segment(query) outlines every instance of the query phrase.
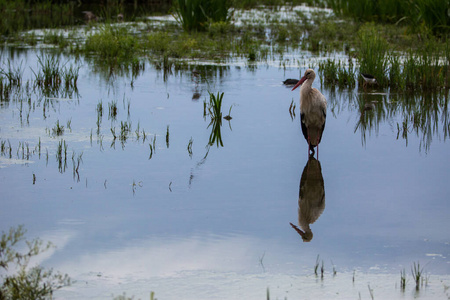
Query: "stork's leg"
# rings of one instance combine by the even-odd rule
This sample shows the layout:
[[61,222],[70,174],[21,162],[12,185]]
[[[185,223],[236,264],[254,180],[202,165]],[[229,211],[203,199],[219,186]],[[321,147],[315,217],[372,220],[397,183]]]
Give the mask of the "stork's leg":
[[317,147],[316,145],[317,149],[317,159],[318,161],[319,149],[319,143],[320,137],[318,137],[316,143]]
[[308,135],[307,141],[308,147],[308,158],[309,158],[311,146],[310,148],[310,144],[311,145],[310,141],[309,132]]

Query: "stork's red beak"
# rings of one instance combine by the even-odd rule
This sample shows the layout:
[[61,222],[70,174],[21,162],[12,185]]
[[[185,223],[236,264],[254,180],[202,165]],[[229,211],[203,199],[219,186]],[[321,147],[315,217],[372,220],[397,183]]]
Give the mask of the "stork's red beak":
[[306,78],[305,76],[301,78],[297,84],[293,87],[291,91],[295,90],[295,89],[303,83],[306,79]]
[[295,225],[291,223],[289,223],[294,230],[303,238],[305,235],[306,234]]

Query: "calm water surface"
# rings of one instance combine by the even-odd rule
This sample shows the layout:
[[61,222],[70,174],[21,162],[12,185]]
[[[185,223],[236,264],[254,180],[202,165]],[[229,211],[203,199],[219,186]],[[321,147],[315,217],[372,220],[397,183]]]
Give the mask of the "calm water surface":
[[[362,118],[357,99],[373,100],[374,109],[365,109],[364,114],[378,114],[387,103],[395,102],[397,95],[376,91],[334,91],[320,86],[319,75],[314,85],[329,99],[327,121],[319,153],[320,166],[307,167],[307,146],[300,129],[298,91],[292,92],[280,83],[287,78],[298,78],[308,65],[284,69],[269,65],[250,68],[244,64],[216,67],[197,66],[199,77],[188,71],[170,75],[165,82],[163,74],[147,64],[145,70],[135,79],[125,75],[107,79],[85,62],[63,57],[63,61],[81,65],[77,94],[41,98],[32,92],[31,105],[25,104],[20,118],[20,101],[3,102],[0,111],[0,138],[11,143],[13,160],[7,154],[0,157],[0,177],[1,195],[0,228],[5,231],[22,223],[28,231],[27,237],[52,241],[57,247],[40,257],[40,264],[69,274],[76,283],[55,293],[57,299],[110,299],[124,293],[146,299],[153,290],[159,299],[262,299],[268,287],[272,298],[357,299],[359,294],[367,300],[371,287],[376,298],[398,298],[447,299],[450,282],[450,184],[450,146],[440,117],[449,113],[448,108],[440,107],[431,140],[410,126],[407,143],[398,132],[404,118],[401,110],[371,119],[374,124],[365,127],[358,123]],[[310,179],[306,189],[317,189],[326,195],[320,207],[313,207],[319,217],[310,227],[314,238],[306,243],[290,225],[299,223],[299,187],[302,174]],[[227,115],[231,106],[232,121],[222,120],[221,133],[223,147],[207,147],[212,128],[208,116],[204,117],[204,100],[209,98],[208,92],[224,92],[222,112]],[[429,277],[429,286],[416,293],[409,271],[413,263],[420,261]],[[30,68],[37,70],[36,51],[15,54],[14,62],[23,61],[24,80],[33,78]],[[59,166],[56,156],[58,143],[63,139],[67,145],[67,167]],[[121,123],[130,122],[132,129],[126,141],[113,140],[111,128],[119,135]],[[325,268],[325,279],[315,278],[313,269],[318,255]],[[404,294],[399,289],[399,273],[405,267],[409,280]],[[58,119],[65,128],[64,135],[54,136],[51,132]],[[115,120],[109,117],[108,105],[116,100],[118,109]],[[28,160],[23,158],[21,147],[25,142],[34,152]],[[103,115],[98,122],[97,104],[103,104]],[[10,57],[6,51],[1,54],[3,64]],[[80,155],[82,160],[76,173],[74,165]],[[289,112],[292,100],[295,104],[295,116]],[[40,159],[36,149],[41,138]],[[333,276],[333,264],[338,274]]]

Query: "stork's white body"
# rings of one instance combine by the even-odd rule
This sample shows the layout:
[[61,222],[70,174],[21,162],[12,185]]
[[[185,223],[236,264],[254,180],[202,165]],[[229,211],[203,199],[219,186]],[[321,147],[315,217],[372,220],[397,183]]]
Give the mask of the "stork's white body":
[[300,107],[302,131],[309,145],[309,150],[314,152],[314,147],[318,146],[321,140],[325,125],[326,118],[327,102],[325,96],[315,88],[311,87],[315,78],[315,72],[311,69],[307,69],[305,74],[299,82],[293,89],[293,90],[300,85],[302,85],[300,89]]

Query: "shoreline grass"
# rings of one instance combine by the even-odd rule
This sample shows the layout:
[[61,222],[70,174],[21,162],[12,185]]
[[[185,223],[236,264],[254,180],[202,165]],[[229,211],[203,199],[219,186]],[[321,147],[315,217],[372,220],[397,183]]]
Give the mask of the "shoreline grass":
[[364,0],[355,1],[349,0],[325,0],[328,6],[332,8],[335,13],[342,16],[348,16],[360,21],[376,22],[397,24],[400,23],[406,23],[412,31],[416,32],[425,28],[436,34],[448,34],[450,30],[450,19],[448,15],[448,0],[418,0],[413,2],[406,0],[382,0],[378,1]]

